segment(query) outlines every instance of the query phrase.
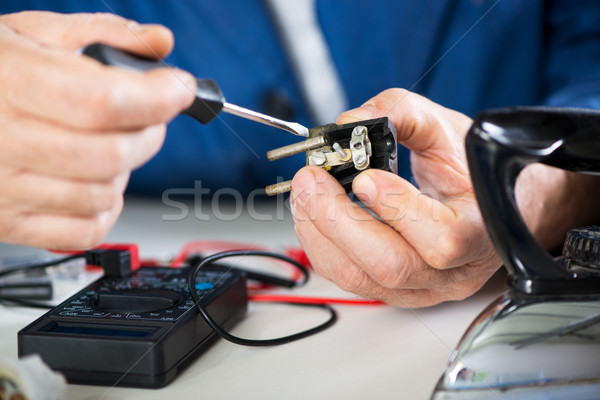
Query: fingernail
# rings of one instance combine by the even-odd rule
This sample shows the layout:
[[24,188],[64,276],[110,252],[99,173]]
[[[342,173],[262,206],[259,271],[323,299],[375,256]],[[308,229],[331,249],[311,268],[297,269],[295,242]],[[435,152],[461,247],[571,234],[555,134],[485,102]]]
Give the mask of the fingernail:
[[290,211],[294,220],[296,217],[296,208],[295,195],[293,191],[290,194],[289,201],[290,207]]
[[375,107],[370,103],[364,103],[361,107],[350,110],[345,112],[341,115],[339,119],[345,122],[349,122],[353,120],[359,121],[366,120],[374,118],[375,112]]
[[309,198],[314,194],[316,185],[315,182],[315,177],[312,171],[303,168],[294,176],[292,184],[292,191],[291,196],[294,200],[291,200],[292,211],[294,214],[296,207],[305,208]]
[[137,22],[133,21],[132,21],[127,24],[127,25],[130,30],[139,33],[141,33],[148,30],[155,29],[165,29],[163,25],[157,24],[141,24]]
[[376,186],[374,181],[370,176],[368,172],[363,172],[356,177],[353,182],[353,191],[360,200],[367,205],[372,204],[376,197]]
[[196,92],[196,78],[187,72],[182,70],[176,69],[171,70],[176,80],[176,84],[172,87],[176,87],[178,90],[178,98],[181,98],[183,102],[187,105],[195,98]]
[[177,74],[181,79],[182,82],[188,90],[192,91],[195,95],[196,90],[196,86],[197,82],[195,77],[189,73],[185,71],[177,69]]
[[140,26],[142,25],[135,21],[129,21],[127,24],[127,28],[130,30],[135,31],[139,30]]

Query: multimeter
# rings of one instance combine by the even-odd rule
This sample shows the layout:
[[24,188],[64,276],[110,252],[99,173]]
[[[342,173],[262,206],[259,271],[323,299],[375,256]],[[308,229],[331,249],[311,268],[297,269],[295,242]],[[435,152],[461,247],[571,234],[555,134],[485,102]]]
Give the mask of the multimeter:
[[[176,268],[164,267],[141,267],[127,276],[103,276],[23,329],[18,334],[18,357],[38,353],[51,368],[64,374],[70,383],[158,388],[167,385],[175,376],[201,353],[216,335],[199,313],[188,289],[189,267]],[[246,311],[248,298],[245,273],[217,266],[203,268],[197,275],[195,288],[201,304],[219,325],[228,330],[241,320]]]

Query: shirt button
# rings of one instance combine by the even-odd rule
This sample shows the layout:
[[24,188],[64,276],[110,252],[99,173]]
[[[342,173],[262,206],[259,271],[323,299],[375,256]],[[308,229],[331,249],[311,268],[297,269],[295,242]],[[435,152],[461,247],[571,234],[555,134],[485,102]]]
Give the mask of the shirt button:
[[290,97],[283,91],[279,89],[272,89],[265,93],[261,103],[261,107],[264,113],[279,119],[290,121],[294,120],[295,111]]

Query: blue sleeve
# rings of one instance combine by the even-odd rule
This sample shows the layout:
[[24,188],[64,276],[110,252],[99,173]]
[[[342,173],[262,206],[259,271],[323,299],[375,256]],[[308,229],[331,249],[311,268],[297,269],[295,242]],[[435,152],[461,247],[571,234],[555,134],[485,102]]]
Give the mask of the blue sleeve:
[[545,95],[544,104],[552,106],[560,106],[594,108],[600,108],[600,2],[596,0],[579,0],[575,2],[568,0],[552,0],[549,5],[546,30],[545,59],[546,69],[544,78],[545,82]]

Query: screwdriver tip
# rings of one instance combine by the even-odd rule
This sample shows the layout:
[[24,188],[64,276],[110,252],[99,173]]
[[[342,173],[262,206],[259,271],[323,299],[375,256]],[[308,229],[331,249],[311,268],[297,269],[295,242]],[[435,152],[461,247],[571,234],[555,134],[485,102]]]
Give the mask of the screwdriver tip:
[[302,137],[308,137],[309,133],[309,129],[300,124],[295,122],[284,121],[271,116],[259,113],[233,104],[225,102],[222,109],[225,112],[271,126],[281,129]]

